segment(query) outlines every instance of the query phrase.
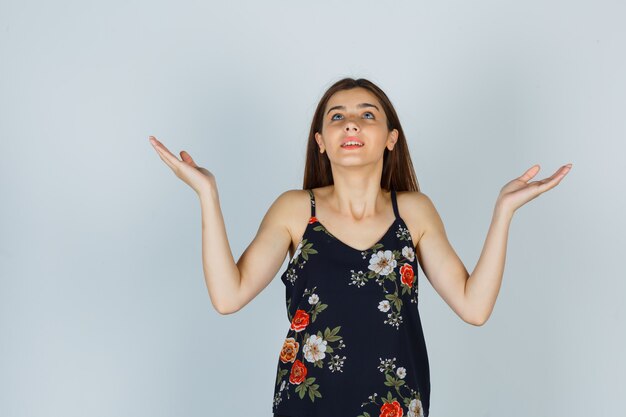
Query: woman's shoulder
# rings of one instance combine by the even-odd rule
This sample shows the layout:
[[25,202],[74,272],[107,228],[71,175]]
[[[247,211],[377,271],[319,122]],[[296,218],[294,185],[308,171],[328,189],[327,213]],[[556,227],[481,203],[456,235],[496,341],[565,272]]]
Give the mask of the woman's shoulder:
[[430,199],[426,194],[421,191],[397,191],[397,197],[399,204],[401,200],[406,204],[410,205],[421,204],[427,203]]
[[[307,189],[289,189],[281,193],[275,200],[268,212],[268,216],[276,219],[288,229],[293,241],[297,242],[310,218],[311,210],[311,200],[310,195]],[[316,194],[318,189],[313,189]]]
[[400,215],[409,229],[409,231],[413,237],[413,242],[415,247],[424,233],[429,222],[429,214],[432,203],[429,197],[424,193],[420,191],[397,191],[397,197],[398,207]]
[[311,200],[311,196],[308,190],[312,190],[313,194],[313,198],[317,198],[324,197],[332,186],[325,186],[321,187],[306,189],[290,189],[283,192],[279,197],[286,205],[291,205],[294,209],[298,210],[298,205],[309,205]]
[[[310,195],[307,189],[290,189],[285,191],[284,191],[278,196],[273,204],[284,217],[285,221],[291,224],[296,224],[308,220],[310,211],[311,201]],[[313,189],[316,194],[318,189]]]
[[432,206],[432,200],[426,194],[421,191],[397,191],[397,197],[398,205],[401,212],[404,208],[404,212],[409,213],[418,213],[422,211],[429,206]]
[[[289,208],[293,209],[297,209],[297,206],[307,204],[310,200],[310,195],[308,189],[291,189],[284,191],[277,197],[276,202]],[[320,189],[315,188],[312,189],[316,197]]]

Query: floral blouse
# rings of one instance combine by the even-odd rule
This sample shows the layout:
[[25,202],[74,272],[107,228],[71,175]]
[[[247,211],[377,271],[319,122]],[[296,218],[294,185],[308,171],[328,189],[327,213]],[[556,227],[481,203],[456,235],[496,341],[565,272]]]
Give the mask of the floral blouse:
[[315,216],[315,200],[313,191],[308,189],[311,199],[311,216],[303,235],[281,278],[286,290],[286,303],[289,327],[278,357],[272,410],[275,415],[301,417],[427,417],[429,412],[430,381],[428,357],[418,309],[418,266],[409,230],[399,214],[395,189],[391,194],[395,220],[376,244],[365,250],[353,248],[335,237]]

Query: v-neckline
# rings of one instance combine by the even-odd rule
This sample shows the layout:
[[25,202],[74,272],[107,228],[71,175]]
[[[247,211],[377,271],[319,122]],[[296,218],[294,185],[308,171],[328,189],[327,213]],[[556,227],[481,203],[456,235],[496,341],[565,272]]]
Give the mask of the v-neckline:
[[391,231],[396,224],[400,220],[397,216],[392,223],[386,230],[384,234],[372,245],[366,249],[358,249],[346,243],[340,239],[335,235],[322,223],[315,216],[315,222],[311,223],[312,226],[316,223],[324,229],[330,237],[331,237],[340,244],[349,249],[361,253],[366,252],[371,250],[383,241]]

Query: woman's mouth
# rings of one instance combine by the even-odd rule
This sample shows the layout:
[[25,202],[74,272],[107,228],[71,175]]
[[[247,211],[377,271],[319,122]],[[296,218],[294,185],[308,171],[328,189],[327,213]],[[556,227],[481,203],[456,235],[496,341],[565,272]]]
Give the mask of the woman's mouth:
[[342,143],[342,148],[347,149],[355,149],[360,148],[365,145],[364,144],[360,142],[356,141],[349,141],[343,144]]

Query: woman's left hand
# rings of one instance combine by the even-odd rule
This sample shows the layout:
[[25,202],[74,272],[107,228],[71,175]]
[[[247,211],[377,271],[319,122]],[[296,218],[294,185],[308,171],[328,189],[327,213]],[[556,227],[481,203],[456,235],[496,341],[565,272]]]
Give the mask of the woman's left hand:
[[513,214],[513,212],[526,203],[532,200],[541,194],[549,190],[558,185],[571,169],[572,165],[571,163],[561,167],[551,176],[545,179],[528,183],[540,170],[540,166],[537,164],[528,169],[523,175],[507,183],[501,190],[496,203],[503,209]]

